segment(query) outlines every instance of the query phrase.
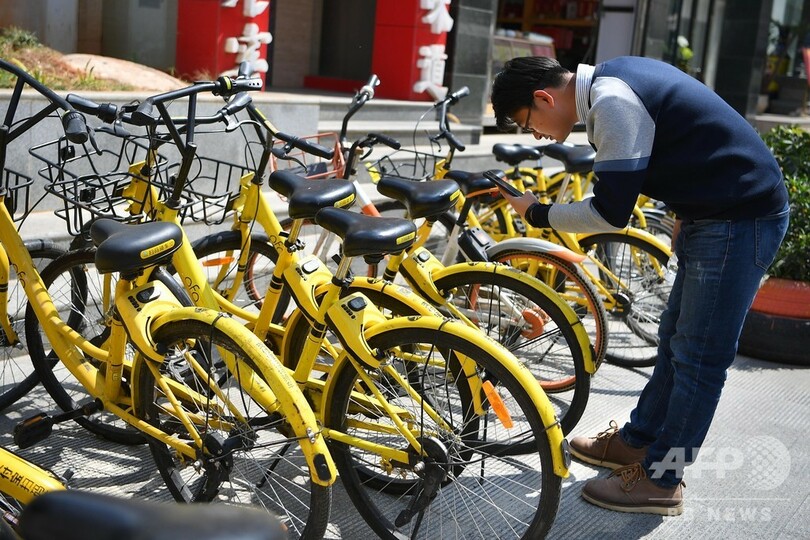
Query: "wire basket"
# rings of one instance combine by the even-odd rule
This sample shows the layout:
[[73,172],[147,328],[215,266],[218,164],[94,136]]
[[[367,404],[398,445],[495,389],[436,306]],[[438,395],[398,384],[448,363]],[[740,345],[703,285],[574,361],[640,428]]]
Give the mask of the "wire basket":
[[2,187],[5,188],[5,204],[8,211],[14,221],[23,221],[30,211],[30,187],[33,182],[32,178],[9,169],[2,170]]
[[[183,190],[184,196],[187,200],[181,213],[181,219],[189,218],[193,221],[213,225],[217,225],[223,222],[226,217],[232,214],[234,201],[240,196],[241,179],[252,170],[245,166],[216,159],[196,156]],[[163,188],[169,190],[173,188],[175,173],[179,171],[180,163],[169,166],[167,170],[169,181]]]
[[[103,217],[125,222],[143,221],[143,214],[133,212],[133,208],[150,207],[148,198],[154,195],[151,190],[143,190],[143,199],[135,201],[123,195],[124,190],[136,177],[152,182],[165,170],[166,158],[158,154],[154,167],[150,171],[143,167],[133,167],[147,159],[148,145],[136,138],[123,138],[97,130],[95,138],[100,149],[99,153],[88,143],[77,145],[71,143],[64,137],[29,149],[30,154],[46,165],[37,172],[47,181],[45,191],[61,199],[64,204],[53,213],[65,221],[70,234],[76,236],[95,218]],[[153,182],[156,187],[167,182]],[[158,196],[163,197],[165,193],[159,192]]]
[[[342,178],[345,167],[345,161],[337,134],[333,132],[327,132],[316,135],[306,136],[300,138],[309,142],[318,144],[325,147],[334,149],[334,154],[331,160],[326,159],[295,149],[287,154],[291,159],[278,159],[273,155],[272,170],[287,170],[311,179],[334,178]],[[281,140],[275,140],[274,146],[283,146],[287,143]]]
[[382,176],[390,176],[419,181],[431,179],[434,175],[437,162],[444,158],[440,156],[429,153],[406,149],[400,149],[379,159],[375,162],[367,163],[366,166],[373,182],[377,183]]

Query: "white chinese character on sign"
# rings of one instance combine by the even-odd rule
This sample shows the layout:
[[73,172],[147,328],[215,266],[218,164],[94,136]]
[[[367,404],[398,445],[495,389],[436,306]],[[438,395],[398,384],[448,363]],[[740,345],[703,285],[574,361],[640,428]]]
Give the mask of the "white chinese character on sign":
[[[265,11],[269,5],[269,1],[251,0],[244,0],[243,13],[245,17],[252,19]],[[239,0],[221,0],[221,6],[229,8],[237,6]]]
[[[236,64],[238,65],[242,62],[249,62],[252,72],[266,73],[270,67],[265,59],[260,58],[260,47],[264,44],[269,44],[272,40],[272,35],[268,32],[261,32],[258,25],[254,23],[249,23],[245,25],[242,36],[238,37],[230,37],[225,40],[224,49],[226,53],[236,54]],[[233,69],[220,74],[231,76],[236,75],[239,70]]]
[[445,52],[445,46],[440,44],[421,46],[418,50],[421,57],[417,61],[417,67],[420,68],[420,79],[414,84],[413,91],[419,93],[427,91],[435,101],[443,99],[446,95],[447,91],[447,87],[442,86],[444,77],[446,55]]
[[449,6],[451,0],[421,0],[420,7],[425,10],[430,10],[422,19],[422,22],[430,25],[432,33],[437,34],[441,34],[449,31],[453,28],[454,21],[450,15],[446,6]]

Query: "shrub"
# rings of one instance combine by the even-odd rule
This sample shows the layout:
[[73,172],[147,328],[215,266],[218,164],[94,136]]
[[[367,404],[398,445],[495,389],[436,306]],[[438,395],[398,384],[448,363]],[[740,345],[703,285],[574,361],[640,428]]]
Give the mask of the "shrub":
[[762,137],[773,153],[783,172],[788,190],[791,211],[789,228],[768,274],[777,277],[810,282],[810,133],[797,126],[778,126]]

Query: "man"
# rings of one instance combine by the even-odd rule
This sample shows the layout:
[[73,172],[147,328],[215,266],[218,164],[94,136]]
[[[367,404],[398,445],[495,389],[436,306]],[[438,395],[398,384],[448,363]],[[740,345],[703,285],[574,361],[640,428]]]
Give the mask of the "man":
[[586,462],[615,469],[609,477],[588,481],[581,494],[590,503],[618,511],[679,515],[682,511],[682,468],[693,462],[711,424],[746,314],[764,274],[781,242],[788,224],[787,192],[777,163],[754,129],[713,91],[673,66],[647,58],[622,57],[594,66],[580,65],[574,74],[545,57],[526,57],[509,60],[493,82],[491,99],[498,126],[504,130],[518,126],[538,139],[565,140],[577,122],[584,122],[590,144],[596,149],[594,171],[598,178],[591,198],[571,204],[540,204],[529,191],[518,198],[502,193],[531,225],[575,232],[608,231],[626,226],[639,193],[664,202],[678,215],[672,242],[679,264],[667,307],[660,320],[657,364],[626,424],[619,430],[617,424],[593,438],[575,437],[571,442],[572,455]]

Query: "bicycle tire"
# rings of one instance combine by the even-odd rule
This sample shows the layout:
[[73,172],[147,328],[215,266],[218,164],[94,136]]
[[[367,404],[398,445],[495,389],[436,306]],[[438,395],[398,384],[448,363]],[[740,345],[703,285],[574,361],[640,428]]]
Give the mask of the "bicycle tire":
[[[4,332],[0,328],[0,412],[14,404],[29,392],[40,382],[33,365],[28,358],[27,350],[10,344]],[[10,269],[7,304],[9,320],[18,336],[20,345],[27,343],[24,334],[27,297],[20,283],[16,278],[16,274],[13,264]],[[45,266],[65,252],[49,240],[28,240],[23,243],[31,256],[37,271],[41,273]]]
[[[608,315],[610,337],[606,358],[612,364],[627,367],[648,367],[655,364],[657,357],[657,330],[661,315],[666,308],[671,286],[651,264],[654,260],[661,269],[666,268],[669,257],[664,251],[642,239],[619,233],[600,233],[585,237],[580,242],[581,250],[590,257],[597,258],[629,286],[623,287],[611,282],[606,276],[601,275],[603,284],[615,298],[620,299],[624,304],[617,309],[609,310]],[[593,264],[587,260],[580,264]],[[600,273],[594,268],[593,275]]]
[[585,355],[591,351],[583,351],[568,317],[543,291],[509,275],[477,270],[468,266],[466,271],[450,274],[434,281],[437,289],[449,295],[447,300],[473,320],[484,333],[508,349],[533,373],[553,404],[565,435],[578,424],[588,402],[591,376],[585,369]]
[[[194,242],[193,248],[205,271],[212,288],[221,294],[233,288],[233,279],[236,273],[239,254],[243,247],[242,237],[239,231],[224,231],[205,236]],[[279,255],[266,235],[255,234],[251,235],[250,250],[241,287],[234,288],[239,296],[228,299],[237,306],[258,313],[261,308]],[[273,318],[273,322],[280,322],[290,301],[289,293],[282,291],[282,296],[279,302],[279,309]]]
[[[464,407],[468,383],[452,369],[428,369],[431,361],[410,355],[408,360],[424,378],[418,394],[424,396],[434,390],[430,403],[454,429],[445,432],[435,421],[427,427],[418,402],[396,387],[381,389],[402,410],[412,407],[411,418],[423,419],[422,427],[439,436],[420,437],[428,453],[426,460],[411,452],[424,467],[417,475],[411,466],[380,461],[377,455],[363,456],[358,448],[333,441],[330,447],[347,493],[371,528],[382,538],[432,538],[440,529],[445,537],[482,538],[496,537],[507,530],[522,538],[542,538],[553,523],[559,503],[561,479],[552,472],[552,460],[548,437],[536,405],[521,385],[498,359],[445,327],[429,332],[416,325],[389,329],[373,337],[369,343],[375,350],[392,352],[392,362],[404,363],[403,346],[409,351],[441,352],[443,366],[450,366],[457,354],[474,358],[479,368],[497,380],[497,392],[509,405],[513,418],[520,419],[520,430],[500,429],[490,406],[482,418]],[[370,402],[355,402],[358,373],[351,362],[343,362],[335,369],[333,400],[324,407],[326,427],[399,448],[409,448],[406,440],[395,441],[400,435],[382,430],[375,431],[373,425],[362,421],[381,422],[387,417]],[[432,486],[422,478],[430,478],[436,489],[421,501],[426,505],[416,518],[397,520],[415,499],[412,495]],[[522,443],[510,439],[518,431],[533,442],[531,455],[515,461],[506,450]],[[380,386],[392,380],[373,369],[370,377]],[[379,485],[384,474],[399,485],[399,489],[388,489]],[[498,475],[487,476],[485,469],[494,465]],[[511,474],[508,488],[498,484]],[[478,434],[484,428],[485,441]],[[369,474],[369,469],[376,469],[378,474]],[[417,531],[423,521],[427,526]]]
[[[450,275],[435,281],[439,290],[454,291],[449,298],[469,319],[479,321],[479,328],[487,335],[508,349],[533,372],[554,406],[564,434],[568,434],[579,421],[588,403],[591,376],[585,368],[584,354],[573,329],[565,315],[543,292],[507,275],[481,271],[471,271]],[[378,309],[389,318],[418,315],[415,311],[382,290],[349,286],[342,291],[341,297],[359,291]],[[304,316],[296,316],[288,320],[284,362],[286,367],[294,370],[302,352],[311,325]],[[504,298],[509,295],[510,307],[503,309],[482,311],[469,306],[481,296]],[[506,311],[514,311],[516,305],[521,306],[520,315],[499,319]],[[340,345],[335,335],[327,333],[327,341],[339,350]],[[332,358],[319,362],[326,367],[336,359]],[[447,310],[439,306],[439,311],[451,316]],[[482,286],[487,288],[484,295],[480,295]]]
[[[101,345],[107,336],[108,328],[105,322],[108,309],[102,302],[105,277],[95,269],[95,248],[87,248],[69,252],[56,259],[43,270],[41,277],[60,314],[67,313],[62,319],[70,327],[97,345]],[[26,337],[32,362],[40,381],[57,406],[64,411],[70,411],[92,399],[82,386],[58,360],[46,342],[46,337],[30,304],[26,313]],[[74,420],[89,431],[114,442],[130,445],[143,444],[146,440],[145,436],[111,412],[102,411],[90,417],[79,417]],[[125,369],[122,384],[127,388],[131,382]],[[98,365],[94,360],[88,358],[89,362]],[[134,349],[128,353],[134,355]]]
[[[150,438],[149,447],[161,476],[175,499],[182,502],[219,502],[258,505],[279,516],[286,525],[290,538],[322,538],[328,524],[331,500],[331,487],[320,486],[312,481],[307,463],[283,417],[269,413],[243,390],[236,377],[220,378],[218,373],[213,373],[222,395],[215,394],[210,383],[192,369],[189,357],[193,357],[203,367],[217,364],[211,353],[221,348],[235,355],[235,361],[253,367],[259,377],[262,371],[256,367],[264,358],[251,357],[236,339],[220,329],[195,320],[181,320],[164,324],[152,336],[162,351],[185,350],[186,354],[178,354],[160,364],[161,376],[170,378],[173,384],[182,386],[189,393],[176,396],[181,404],[205,426],[198,426],[199,433],[205,433],[205,448],[200,448],[198,462],[192,463],[179,457],[175,451],[164,443]],[[140,418],[187,442],[191,436],[164,404],[166,397],[160,392],[152,371],[141,361],[136,363],[134,376],[139,388],[135,409]],[[193,398],[196,394],[207,396],[208,408]]]
[[[641,208],[646,221],[646,227],[643,228],[666,245],[671,244],[675,220],[674,216],[658,209]],[[630,223],[632,227],[638,227],[638,221],[634,215]]]
[[529,272],[554,290],[568,301],[582,321],[591,339],[594,350],[594,361],[597,371],[605,357],[609,340],[607,312],[597,290],[591,281],[585,276],[577,265],[549,253],[525,250],[513,250],[500,253],[493,257],[494,261],[517,267],[524,271],[536,268],[537,272]]

